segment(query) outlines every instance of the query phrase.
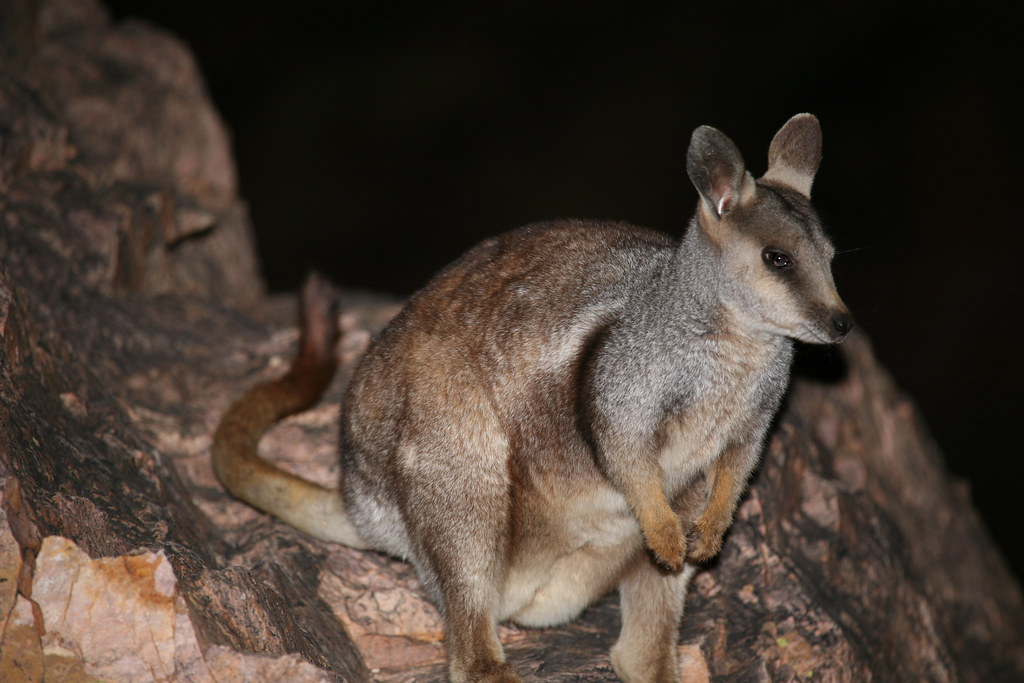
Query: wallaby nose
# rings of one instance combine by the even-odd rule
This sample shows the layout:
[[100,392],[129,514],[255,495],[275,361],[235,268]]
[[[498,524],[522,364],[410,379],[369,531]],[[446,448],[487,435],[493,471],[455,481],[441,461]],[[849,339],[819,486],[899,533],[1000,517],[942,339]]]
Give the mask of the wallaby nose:
[[832,318],[832,324],[837,336],[837,341],[843,340],[854,327],[854,322],[851,316],[847,313],[835,313]]

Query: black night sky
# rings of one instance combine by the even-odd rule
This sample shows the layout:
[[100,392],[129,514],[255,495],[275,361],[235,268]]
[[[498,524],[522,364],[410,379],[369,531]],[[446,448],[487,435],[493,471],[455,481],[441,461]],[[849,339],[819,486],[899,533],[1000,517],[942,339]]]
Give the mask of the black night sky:
[[1010,20],[1011,4],[895,2],[632,3],[631,7],[579,2],[453,3],[444,11],[432,3],[268,3],[117,0],[113,15],[140,17],[169,29],[190,44],[232,134],[244,197],[249,202],[268,282],[274,290],[294,289],[311,266],[345,286],[407,295],[478,239],[534,220],[559,217],[618,218],[678,234],[690,218],[697,198],[685,172],[685,153],[692,128],[706,122],[734,138],[756,176],[764,171],[770,137],[790,115],[804,110],[817,114],[824,129],[824,158],[814,198],[840,252],[833,266],[840,291],[900,385],[917,400],[954,473],[969,480],[974,498],[1019,576],[1024,572],[1020,535],[1024,454],[1020,436],[1023,373],[1022,334],[1021,140],[1019,23]]

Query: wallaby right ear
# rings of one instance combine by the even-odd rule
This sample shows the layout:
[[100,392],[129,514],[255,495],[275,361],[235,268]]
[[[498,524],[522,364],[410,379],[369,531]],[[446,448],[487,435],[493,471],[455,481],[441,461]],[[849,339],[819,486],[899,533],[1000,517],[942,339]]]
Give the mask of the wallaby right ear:
[[719,130],[709,126],[700,126],[693,132],[687,155],[687,173],[703,200],[717,217],[723,216],[740,201],[746,177],[745,164],[739,151],[733,142]]
[[775,134],[769,149],[769,167],[761,179],[790,187],[810,199],[812,184],[820,163],[822,152],[822,136],[819,122],[815,116],[806,113],[794,116]]

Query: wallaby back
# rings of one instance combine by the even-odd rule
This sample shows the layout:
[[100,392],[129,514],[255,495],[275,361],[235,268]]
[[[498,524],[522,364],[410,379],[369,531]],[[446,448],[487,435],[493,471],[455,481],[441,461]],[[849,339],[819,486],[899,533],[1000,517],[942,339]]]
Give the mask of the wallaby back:
[[[787,384],[794,339],[817,343],[840,342],[853,323],[836,291],[829,268],[834,251],[808,201],[821,150],[820,128],[812,115],[797,115],[780,130],[770,146],[768,172],[755,181],[732,141],[712,127],[696,129],[687,154],[687,171],[700,196],[697,212],[681,240],[618,222],[566,221],[536,224],[483,242],[436,276],[374,341],[352,376],[341,415],[342,511],[325,516],[345,543],[366,545],[410,560],[444,616],[452,680],[519,681],[505,661],[494,627],[500,619],[537,627],[566,621],[610,588],[618,586],[623,604],[623,631],[611,655],[616,672],[626,681],[678,680],[675,639],[692,565],[717,554]],[[308,486],[260,470],[251,478],[272,480],[275,489],[246,499],[324,538],[319,509],[302,508]],[[252,456],[227,456],[217,471],[230,489],[236,469],[251,468]],[[242,439],[222,439],[236,452]],[[242,492],[261,488],[245,482]]]

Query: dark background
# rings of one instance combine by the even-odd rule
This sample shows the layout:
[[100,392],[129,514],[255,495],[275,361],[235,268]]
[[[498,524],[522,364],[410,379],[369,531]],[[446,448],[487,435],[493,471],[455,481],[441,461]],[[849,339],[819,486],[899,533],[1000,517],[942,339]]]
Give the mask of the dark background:
[[176,0],[113,3],[115,17],[142,16],[189,42],[233,136],[243,195],[249,201],[268,281],[274,290],[295,289],[311,265],[346,286],[407,295],[476,240],[530,221],[558,217],[618,218],[679,234],[693,212],[697,197],[685,174],[685,153],[692,128],[707,122],[734,138],[756,176],[764,171],[770,137],[792,113],[812,111],[824,129],[824,161],[815,185],[815,202],[841,250],[833,266],[840,291],[899,383],[917,400],[954,473],[969,480],[975,500],[1019,576],[1024,574],[1021,534],[1024,469],[1020,437],[1022,364],[1020,173],[1019,25],[1002,5],[962,4],[959,10],[931,2],[634,3],[634,8],[594,7],[599,3],[454,3],[448,12],[379,2],[371,5]]

